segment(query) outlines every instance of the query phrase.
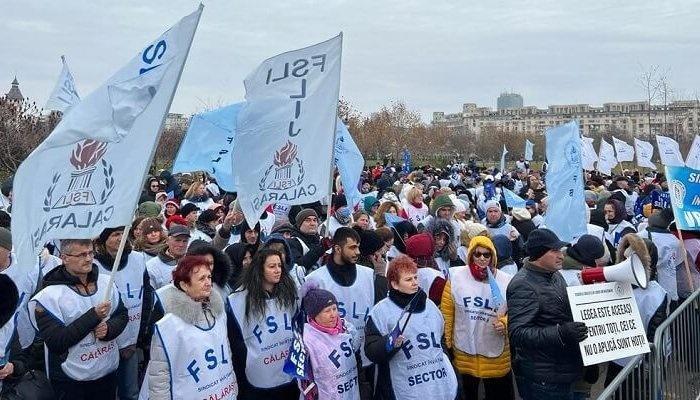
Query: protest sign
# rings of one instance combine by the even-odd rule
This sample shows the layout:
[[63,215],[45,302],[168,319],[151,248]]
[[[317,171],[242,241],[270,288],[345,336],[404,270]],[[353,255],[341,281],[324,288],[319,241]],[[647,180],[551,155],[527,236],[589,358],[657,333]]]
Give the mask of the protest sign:
[[671,203],[675,217],[677,228],[683,230],[700,230],[700,171],[685,167],[674,167],[666,166],[666,173],[669,189]]
[[596,284],[566,287],[574,321],[585,323],[588,329],[588,338],[579,344],[584,365],[591,365],[645,353],[650,351],[643,323],[629,283],[609,282]]

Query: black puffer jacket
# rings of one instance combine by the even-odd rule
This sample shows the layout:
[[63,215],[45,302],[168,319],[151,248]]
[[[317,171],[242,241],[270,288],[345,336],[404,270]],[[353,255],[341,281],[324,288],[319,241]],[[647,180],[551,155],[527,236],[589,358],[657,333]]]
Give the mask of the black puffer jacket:
[[571,383],[582,377],[583,365],[578,346],[564,343],[559,332],[559,325],[573,320],[566,290],[566,284],[561,274],[542,270],[525,259],[524,267],[513,277],[507,289],[508,317],[508,325],[514,374],[539,382],[556,383]]

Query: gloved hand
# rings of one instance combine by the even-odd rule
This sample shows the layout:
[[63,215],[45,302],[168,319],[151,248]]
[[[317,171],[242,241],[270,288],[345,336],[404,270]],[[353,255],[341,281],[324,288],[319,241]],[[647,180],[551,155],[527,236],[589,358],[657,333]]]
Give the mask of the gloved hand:
[[572,344],[576,344],[584,340],[588,337],[588,332],[587,328],[585,324],[581,322],[575,322],[567,322],[558,326],[559,333],[560,337],[564,343]]

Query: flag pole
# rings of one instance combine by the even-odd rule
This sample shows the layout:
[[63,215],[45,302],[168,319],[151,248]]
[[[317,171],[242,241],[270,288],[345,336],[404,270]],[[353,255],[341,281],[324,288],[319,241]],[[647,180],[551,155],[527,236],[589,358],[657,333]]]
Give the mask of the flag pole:
[[[331,162],[329,174],[328,199],[328,202],[326,214],[326,237],[331,238],[330,229],[331,210],[333,189],[335,166],[336,166],[335,157],[336,137],[337,131],[337,123],[338,119],[337,115],[338,99],[335,105],[336,110],[335,112],[336,116],[333,120],[332,134],[331,151]],[[340,54],[339,59],[342,65],[342,53],[343,33],[341,30],[340,35]],[[335,98],[339,99],[340,80],[339,78]]]
[[[146,169],[143,174],[140,187],[144,186],[151,165],[161,136],[166,118],[172,104],[173,99],[178,86],[185,63],[188,57],[195,34],[201,17],[201,13],[204,7],[203,3],[200,3],[198,8],[199,12],[193,33],[190,38],[186,51],[184,55],[184,59],[180,69],[176,80],[175,87],[170,96],[166,110],[162,117],[161,123],[157,133],[157,137],[155,141],[155,145],[151,149],[148,163]],[[131,222],[125,226],[119,248],[118,248],[114,263],[112,267],[109,281],[105,295],[104,301],[108,301],[111,297],[111,293],[119,262],[128,238],[128,234],[131,227]]]

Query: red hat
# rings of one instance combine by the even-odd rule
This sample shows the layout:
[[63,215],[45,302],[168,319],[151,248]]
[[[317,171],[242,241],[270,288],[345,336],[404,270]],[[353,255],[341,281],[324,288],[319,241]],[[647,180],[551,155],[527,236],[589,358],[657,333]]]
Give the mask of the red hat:
[[414,235],[407,239],[405,243],[406,251],[407,255],[415,260],[428,258],[432,258],[434,253],[434,246],[433,237],[428,233],[423,233]]
[[171,216],[166,220],[165,227],[169,229],[172,224],[182,225],[184,226],[188,226],[188,224],[187,220],[183,217],[177,214]]

